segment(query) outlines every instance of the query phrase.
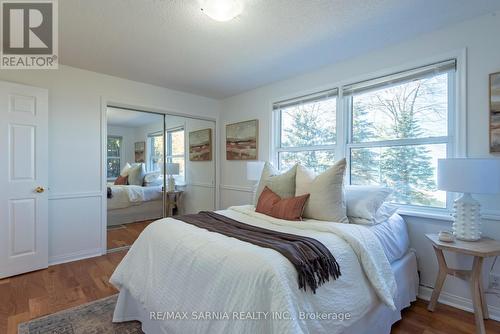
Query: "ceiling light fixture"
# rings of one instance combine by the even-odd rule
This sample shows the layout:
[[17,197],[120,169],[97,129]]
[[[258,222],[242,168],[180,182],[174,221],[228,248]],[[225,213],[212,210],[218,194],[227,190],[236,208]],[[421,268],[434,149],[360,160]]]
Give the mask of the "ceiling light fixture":
[[204,13],[215,21],[224,22],[228,21],[232,19],[241,14],[243,7],[242,0],[201,0],[201,9]]

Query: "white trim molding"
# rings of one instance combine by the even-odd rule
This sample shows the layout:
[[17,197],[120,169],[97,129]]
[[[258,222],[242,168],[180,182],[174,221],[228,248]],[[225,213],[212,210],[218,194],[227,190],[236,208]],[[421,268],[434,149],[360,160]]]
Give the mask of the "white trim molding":
[[[469,299],[454,295],[448,292],[442,291],[438,300],[440,303],[454,307],[472,313],[473,311],[472,301]],[[425,286],[420,285],[419,288],[418,297],[429,302],[433,289]],[[492,305],[488,305],[489,314],[491,319],[498,321],[500,321],[500,308]]]
[[96,192],[91,192],[71,193],[67,193],[53,194],[49,195],[49,200],[58,200],[71,199],[88,198],[101,197],[104,195],[99,191],[94,191]]
[[253,193],[254,191],[253,187],[246,186],[230,185],[220,185],[220,189],[223,190],[236,191],[249,193]]
[[482,210],[481,213],[481,218],[484,220],[500,221],[500,211],[498,210]]
[[101,252],[101,248],[98,248],[94,249],[84,250],[67,254],[54,256],[49,257],[49,266],[76,261],[85,259],[95,257],[102,255]]

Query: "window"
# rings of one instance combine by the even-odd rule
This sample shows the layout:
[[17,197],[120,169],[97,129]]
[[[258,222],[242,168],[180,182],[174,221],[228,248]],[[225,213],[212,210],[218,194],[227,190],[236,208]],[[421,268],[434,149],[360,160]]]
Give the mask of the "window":
[[184,128],[178,128],[174,129],[167,130],[167,163],[179,163],[179,175],[174,177],[177,183],[181,184],[185,183],[185,133]]
[[[437,190],[437,159],[453,156],[455,150],[457,117],[455,110],[456,92],[456,59],[438,63],[342,87],[340,92],[334,89],[273,104],[274,130],[274,160],[279,169],[286,169],[298,162],[318,172],[322,172],[340,158],[345,156],[348,161],[347,182],[356,185],[385,185],[395,190],[390,200],[399,204],[416,207],[447,208],[448,201],[446,193]],[[337,104],[342,112],[337,114]]]
[[107,179],[116,179],[120,175],[121,167],[121,157],[122,137],[116,136],[108,136],[107,139]]
[[290,100],[280,102],[273,104],[278,135],[275,139],[275,148],[277,164],[279,169],[286,169],[298,162],[318,172],[323,171],[335,162],[336,136],[336,116],[337,90],[335,89]]
[[162,132],[152,134],[148,135],[148,143],[149,151],[148,149],[149,154],[148,159],[148,171],[161,171],[162,166],[163,162],[163,136]]
[[343,88],[344,102],[350,118],[349,138],[347,148],[347,153],[350,160],[350,184],[383,184],[395,189],[390,199],[398,204],[446,208],[446,193],[437,190],[436,181],[437,159],[446,158],[450,142],[449,137],[450,110],[453,110],[453,101],[455,65],[454,60],[394,75],[349,86]]

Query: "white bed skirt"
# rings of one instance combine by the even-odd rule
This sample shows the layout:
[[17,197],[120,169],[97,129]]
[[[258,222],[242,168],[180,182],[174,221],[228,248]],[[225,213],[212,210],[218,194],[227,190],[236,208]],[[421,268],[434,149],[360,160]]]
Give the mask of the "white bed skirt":
[[[401,310],[410,306],[410,303],[416,300],[419,283],[416,257],[414,251],[409,251],[406,255],[391,264],[394,273],[398,288],[398,294],[395,303],[398,310],[392,311],[386,306],[380,302],[373,308],[360,320],[348,328],[344,333],[349,334],[379,333],[378,334],[390,333],[392,325],[401,319]],[[150,311],[155,311],[145,309],[143,305],[130,295],[127,289],[121,289],[114,313],[113,322],[120,322],[136,320],[142,322],[142,329],[145,333],[152,334],[177,334],[175,333],[165,333],[161,326],[161,321],[157,320],[151,320]]]
[[127,208],[119,209],[107,210],[107,226],[111,226],[124,224],[148,220],[155,220],[161,218],[163,215],[163,200],[155,200],[153,201],[149,201],[143,202],[139,205],[135,205]]

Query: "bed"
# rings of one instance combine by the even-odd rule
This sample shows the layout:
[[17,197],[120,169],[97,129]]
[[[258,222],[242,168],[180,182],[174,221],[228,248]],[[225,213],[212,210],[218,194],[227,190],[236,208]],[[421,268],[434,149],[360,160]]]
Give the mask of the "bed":
[[157,219],[163,216],[163,194],[161,185],[155,186],[118,185],[108,184],[108,187],[111,191],[111,198],[107,198],[107,225],[112,226],[140,221]]
[[278,231],[312,237],[324,244],[339,262],[342,274],[336,281],[331,280],[320,287],[315,294],[298,289],[296,272],[290,262],[277,252],[187,224],[172,218],[163,219],[153,223],[142,233],[115,271],[110,281],[120,291],[113,322],[139,320],[145,333],[389,333],[392,324],[401,318],[400,311],[417,298],[418,278],[415,253],[410,250],[406,226],[402,218],[396,214],[383,224],[367,226],[310,220],[294,222],[274,218],[255,212],[254,206],[238,206],[217,212],[244,223]]

